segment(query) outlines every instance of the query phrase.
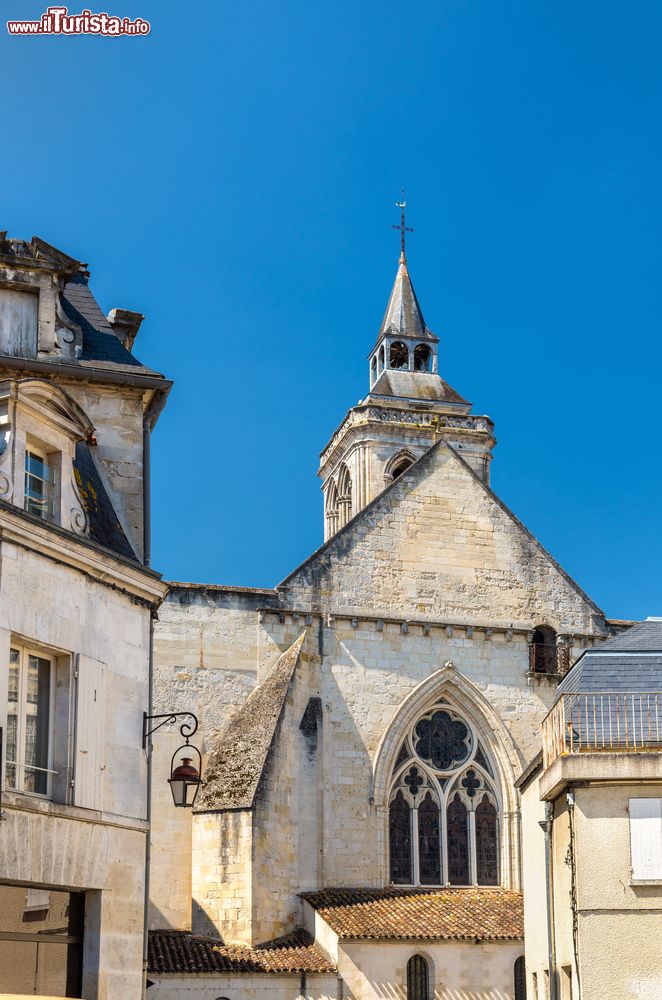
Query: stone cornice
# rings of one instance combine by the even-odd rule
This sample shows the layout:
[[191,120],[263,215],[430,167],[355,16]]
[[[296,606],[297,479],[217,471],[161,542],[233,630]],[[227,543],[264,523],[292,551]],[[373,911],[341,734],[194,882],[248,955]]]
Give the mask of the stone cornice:
[[480,433],[486,435],[494,445],[494,425],[490,418],[484,415],[460,414],[441,411],[437,408],[425,409],[383,406],[370,403],[361,405],[352,408],[320,454],[320,472],[328,464],[332,464],[338,446],[351,430],[393,426],[427,430],[438,436],[446,430],[472,434]]
[[[434,632],[444,632],[447,638],[463,638],[474,639],[480,637],[487,642],[497,635],[510,642],[515,636],[524,636],[529,643],[537,623],[506,626],[502,623],[473,622],[399,617],[361,613],[355,614],[346,611],[330,612],[283,607],[277,608],[264,606],[257,609],[262,621],[266,615],[276,616],[282,624],[289,617],[293,625],[311,625],[314,620],[322,620],[325,627],[332,628],[335,622],[349,622],[352,629],[357,630],[362,627],[372,626],[378,631],[382,631],[386,625],[397,626],[404,636],[414,629],[427,636]],[[559,628],[557,641],[566,642],[577,640],[602,640],[607,637],[604,633],[597,631],[592,632]]]
[[167,593],[167,587],[158,573],[115,554],[91,541],[65,531],[57,526],[42,521],[0,500],[0,546],[5,542],[13,544],[82,573],[94,581],[125,594],[133,601],[154,609],[160,605]]

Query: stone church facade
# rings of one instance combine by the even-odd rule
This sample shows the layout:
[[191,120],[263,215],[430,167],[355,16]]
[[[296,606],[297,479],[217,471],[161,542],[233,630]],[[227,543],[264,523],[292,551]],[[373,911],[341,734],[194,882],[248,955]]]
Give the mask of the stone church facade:
[[[158,710],[192,710],[199,716],[205,780],[192,814],[167,807],[168,789],[154,788],[151,975],[154,997],[247,1000],[264,997],[373,998],[519,1000],[523,999],[522,838],[518,776],[540,747],[540,728],[561,678],[578,656],[618,630],[489,487],[495,428],[440,375],[439,341],[426,324],[402,253],[385,316],[369,359],[369,392],[347,415],[321,454],[325,544],[272,590],[173,583],[160,611],[155,640],[155,702]],[[174,731],[154,750],[164,768],[177,744]]]

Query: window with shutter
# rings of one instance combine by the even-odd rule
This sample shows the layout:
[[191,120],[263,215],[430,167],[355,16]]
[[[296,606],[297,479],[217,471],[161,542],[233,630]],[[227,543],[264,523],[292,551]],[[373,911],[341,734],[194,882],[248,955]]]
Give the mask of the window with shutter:
[[80,655],[77,668],[76,731],[76,746],[74,780],[74,804],[89,809],[101,810],[103,806],[103,759],[105,728],[104,723],[104,664],[90,657]]
[[662,880],[662,798],[637,798],[629,800],[632,878],[636,881]]

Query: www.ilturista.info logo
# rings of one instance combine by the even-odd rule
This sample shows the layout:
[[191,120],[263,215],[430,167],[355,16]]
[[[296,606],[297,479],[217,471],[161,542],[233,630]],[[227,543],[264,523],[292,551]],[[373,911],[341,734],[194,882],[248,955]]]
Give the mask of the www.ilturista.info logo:
[[48,8],[39,21],[7,21],[8,33],[12,35],[36,35],[81,34],[102,35],[111,37],[130,36],[144,36],[150,33],[151,27],[149,22],[139,18],[133,20],[127,17],[122,18],[104,13],[93,14],[89,9],[85,9],[79,14],[69,14],[66,7],[58,6]]

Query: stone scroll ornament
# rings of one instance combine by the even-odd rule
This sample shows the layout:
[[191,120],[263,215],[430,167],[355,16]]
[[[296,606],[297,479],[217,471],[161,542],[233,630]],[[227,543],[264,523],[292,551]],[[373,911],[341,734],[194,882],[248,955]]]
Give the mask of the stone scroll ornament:
[[72,507],[70,513],[70,520],[71,530],[78,535],[85,536],[89,535],[89,518],[86,512],[77,477],[75,473],[72,476],[72,484],[74,496],[78,502],[78,506]]
[[10,450],[11,429],[7,426],[0,430],[0,499],[11,501],[13,491],[13,485],[9,465],[11,448]]

